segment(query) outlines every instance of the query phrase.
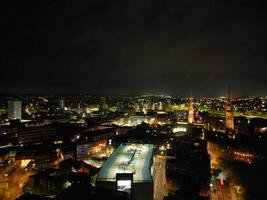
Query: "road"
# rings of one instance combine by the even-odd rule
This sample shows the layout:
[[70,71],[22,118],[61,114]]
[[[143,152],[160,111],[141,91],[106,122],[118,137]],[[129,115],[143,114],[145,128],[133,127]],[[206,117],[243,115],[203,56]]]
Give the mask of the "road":
[[[224,181],[222,185],[219,180],[214,178],[213,177],[211,182],[212,184],[211,195],[211,199],[214,200],[238,200],[238,199],[233,188],[230,187],[231,183],[231,182]],[[226,149],[224,149],[216,144],[209,142],[208,143],[208,153],[210,154],[211,162],[211,168],[216,169],[220,168],[223,170],[221,166],[220,165],[219,158],[222,158],[226,160],[231,159],[231,156]],[[213,191],[215,190],[216,192],[214,193]]]
[[165,174],[166,168],[166,160],[164,156],[154,156],[153,171],[154,190],[154,200],[163,200],[164,196],[168,195],[166,193],[165,187],[166,181],[166,172]]
[[217,185],[217,193],[222,196],[222,199],[228,200],[232,200],[232,195],[230,190],[230,186],[229,186],[228,182],[224,182],[224,185],[222,185],[221,186],[220,181],[216,181]]
[[[34,173],[30,172],[24,172],[24,168],[23,167],[19,167],[14,173],[7,177],[4,176],[4,172],[8,170],[6,169],[1,169],[0,175],[1,173],[0,180],[1,187],[0,192],[0,199],[11,200],[13,200],[17,198],[23,194],[23,188],[24,184],[28,181],[28,177]],[[10,164],[12,165],[8,167],[10,167],[14,164]]]
[[225,181],[223,185],[221,184],[219,180],[217,180],[213,179],[212,181],[213,187],[212,185],[211,198],[209,199],[214,200],[235,200],[231,197],[235,196],[233,195],[228,182]]

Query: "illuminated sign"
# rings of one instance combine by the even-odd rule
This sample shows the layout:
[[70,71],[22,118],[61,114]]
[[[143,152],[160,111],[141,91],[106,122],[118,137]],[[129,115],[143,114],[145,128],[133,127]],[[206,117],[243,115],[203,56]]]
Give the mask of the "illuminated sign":
[[122,191],[125,192],[130,193],[131,189],[131,180],[118,180],[117,183],[117,189],[118,191]]
[[133,179],[133,174],[131,173],[117,173],[116,175],[117,189],[118,191],[127,192],[130,196],[131,192],[132,185]]

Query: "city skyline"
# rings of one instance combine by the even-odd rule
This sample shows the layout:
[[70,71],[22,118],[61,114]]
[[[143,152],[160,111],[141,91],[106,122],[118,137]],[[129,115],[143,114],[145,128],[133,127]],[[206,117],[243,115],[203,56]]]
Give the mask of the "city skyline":
[[21,94],[29,93],[38,94],[77,94],[81,93],[100,94],[159,94],[187,96],[191,91],[194,96],[222,96],[226,94],[225,88],[231,84],[233,96],[254,95],[266,95],[265,64],[266,36],[265,21],[266,13],[260,1],[203,1],[199,2],[183,1],[150,1],[138,3],[124,2],[89,2],[84,0],[76,2],[69,1],[59,2],[35,2],[34,7],[28,2],[22,2],[15,4],[8,3],[5,9],[4,16],[1,20],[3,25],[3,36],[1,62],[4,75],[1,79],[0,93]]
[[[257,199],[263,199],[266,172],[267,112],[267,97],[231,98],[229,89],[228,97],[210,98],[155,96],[144,95],[140,96],[120,96],[62,95],[36,96],[32,95],[6,96],[2,95],[0,99],[0,173],[3,187],[0,191],[0,198],[8,200],[32,199],[36,197],[44,199],[66,199],[73,195],[78,199],[82,199],[86,196],[98,199],[120,199],[115,195],[125,195],[125,199],[148,200],[179,199],[186,196],[190,199],[212,199],[235,200],[247,199],[251,195]],[[83,187],[79,193],[75,190]],[[241,168],[248,171],[244,174]],[[109,196],[104,190],[111,192]]]
[[203,200],[227,200],[266,199],[265,185],[267,185],[267,81],[266,77],[267,27],[267,11],[263,0],[145,0],[139,1],[111,0],[67,0],[61,1],[47,0],[45,1],[6,1],[2,7],[0,20],[1,26],[0,64],[1,68],[0,91],[0,199],[11,200],[41,199],[46,200],[84,199],[103,200],[169,200],[180,199]]

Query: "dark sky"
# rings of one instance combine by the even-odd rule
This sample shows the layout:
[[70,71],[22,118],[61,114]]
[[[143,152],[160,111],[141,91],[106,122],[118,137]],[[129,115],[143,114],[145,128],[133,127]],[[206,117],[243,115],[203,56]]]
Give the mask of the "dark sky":
[[223,95],[226,87],[230,84],[235,95],[266,95],[267,79],[266,75],[267,51],[266,8],[261,1],[253,0],[147,0],[91,0],[46,0],[44,1],[9,1],[8,5],[1,6],[1,54],[0,64],[1,68],[0,93],[81,93],[114,94],[130,94],[141,93],[154,94],[187,95],[191,90],[194,95]]

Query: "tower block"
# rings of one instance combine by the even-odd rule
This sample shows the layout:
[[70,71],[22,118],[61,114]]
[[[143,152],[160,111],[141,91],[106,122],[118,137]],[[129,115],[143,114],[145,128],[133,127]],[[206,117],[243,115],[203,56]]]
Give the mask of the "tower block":
[[188,112],[188,122],[189,124],[193,124],[194,122],[194,111],[193,104],[193,100],[192,96],[189,97]]

